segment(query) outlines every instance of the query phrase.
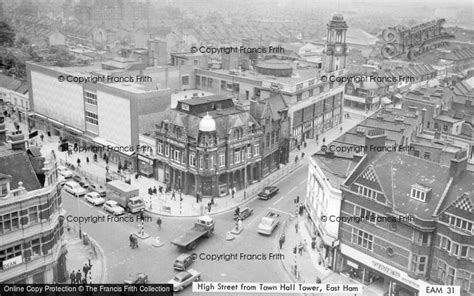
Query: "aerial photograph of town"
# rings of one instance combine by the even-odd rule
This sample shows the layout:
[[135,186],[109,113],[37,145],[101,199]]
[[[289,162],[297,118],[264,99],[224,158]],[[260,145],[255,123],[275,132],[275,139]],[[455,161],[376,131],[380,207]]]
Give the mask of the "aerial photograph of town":
[[398,296],[474,296],[474,1],[468,0],[19,0],[0,0],[0,296],[47,295],[154,295],[251,296],[255,295]]

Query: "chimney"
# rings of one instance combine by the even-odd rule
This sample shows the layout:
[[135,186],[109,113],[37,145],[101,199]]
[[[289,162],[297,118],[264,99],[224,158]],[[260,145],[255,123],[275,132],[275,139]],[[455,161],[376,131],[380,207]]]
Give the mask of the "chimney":
[[7,130],[6,127],[5,120],[4,116],[0,116],[0,146],[4,145],[6,141],[6,134]]
[[257,101],[253,98],[251,99],[250,100],[250,115],[254,117],[256,117],[256,113],[257,109],[256,107]]
[[377,147],[381,147],[385,146],[386,138],[385,131],[382,129],[371,129],[366,133],[365,138],[365,143],[367,151],[368,158],[372,157],[377,153],[377,149],[383,149]]
[[26,145],[27,139],[26,141],[25,136],[21,131],[17,131],[10,135],[9,136],[9,141],[11,144],[11,149],[14,150],[19,150],[26,151]]
[[467,161],[468,159],[466,150],[464,150],[456,153],[454,158],[452,159],[451,160],[449,171],[449,175],[453,178],[454,183],[456,183],[461,178],[467,167]]

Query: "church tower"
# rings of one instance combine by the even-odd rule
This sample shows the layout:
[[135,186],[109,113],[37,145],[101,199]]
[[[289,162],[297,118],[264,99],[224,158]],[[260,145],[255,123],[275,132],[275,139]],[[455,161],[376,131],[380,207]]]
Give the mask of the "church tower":
[[331,72],[343,69],[346,67],[347,53],[346,36],[346,32],[348,27],[342,15],[338,14],[335,14],[332,19],[327,25],[328,31],[326,45],[325,56],[326,54],[325,63],[325,68],[327,72]]

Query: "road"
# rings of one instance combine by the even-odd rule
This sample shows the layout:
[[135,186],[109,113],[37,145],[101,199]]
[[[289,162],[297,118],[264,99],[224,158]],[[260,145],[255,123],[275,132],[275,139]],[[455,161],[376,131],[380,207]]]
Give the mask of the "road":
[[[291,282],[283,268],[280,260],[256,260],[260,254],[277,254],[278,240],[282,225],[277,228],[271,236],[264,236],[257,233],[257,227],[261,219],[267,212],[270,207],[282,215],[282,221],[295,214],[294,199],[298,194],[302,200],[306,193],[307,165],[303,165],[276,184],[280,189],[279,193],[271,199],[266,201],[255,199],[244,206],[254,208],[254,213],[243,222],[244,230],[235,240],[225,241],[226,233],[232,229],[235,223],[233,219],[233,211],[214,216],[216,223],[215,235],[201,242],[193,252],[197,253],[199,257],[191,267],[202,272],[202,281],[243,282]],[[129,275],[141,272],[148,274],[151,283],[161,283],[166,282],[173,277],[176,272],[172,268],[174,261],[180,252],[176,246],[170,244],[170,241],[193,226],[195,218],[184,218],[162,217],[162,229],[158,229],[155,216],[153,222],[145,223],[145,231],[153,237],[139,242],[139,249],[130,249],[128,238],[130,234],[138,230],[138,222],[111,222],[86,223],[81,225],[82,231],[87,233],[99,243],[106,256],[106,283],[122,283]],[[108,216],[101,207],[95,207],[63,191],[63,208],[67,211],[67,215],[104,217]],[[236,252],[238,257],[242,255],[247,256],[244,260],[218,261],[205,260],[205,254],[232,254]],[[152,242],[157,235],[164,244],[162,247],[153,247]],[[191,295],[191,288],[187,288],[182,295]]]

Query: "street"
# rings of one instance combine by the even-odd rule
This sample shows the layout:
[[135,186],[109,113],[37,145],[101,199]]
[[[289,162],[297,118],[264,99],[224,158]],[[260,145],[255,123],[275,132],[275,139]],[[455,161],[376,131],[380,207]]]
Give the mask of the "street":
[[[210,261],[199,259],[206,254],[215,255],[237,253],[240,258],[240,253],[247,255],[254,255],[276,253],[278,248],[278,239],[284,220],[295,214],[294,198],[298,195],[303,198],[306,190],[306,178],[307,165],[304,165],[276,184],[281,191],[270,200],[253,200],[244,206],[254,209],[254,214],[243,221],[244,231],[232,241],[225,241],[226,233],[232,229],[235,224],[233,218],[234,210],[214,216],[216,223],[215,233],[211,238],[202,240],[193,252],[198,254],[198,259],[190,267],[202,273],[201,281],[246,282],[290,282],[279,260],[265,260],[264,262],[257,260]],[[177,273],[172,267],[175,259],[180,253],[179,249],[169,242],[193,226],[195,218],[180,218],[162,217],[162,229],[158,229],[156,218],[153,214],[153,222],[145,223],[145,231],[152,236],[145,240],[139,240],[139,249],[130,249],[128,238],[130,234],[138,230],[138,222],[102,222],[81,224],[82,231],[94,238],[102,248],[106,257],[106,277],[103,282],[114,283],[121,283],[130,275],[142,272],[147,274],[151,283],[165,283]],[[79,216],[100,216],[107,215],[101,207],[95,207],[63,191],[63,206],[68,215]],[[267,212],[270,207],[282,215],[282,224],[269,236],[264,236],[257,233],[257,227],[261,219]],[[151,245],[157,235],[164,244],[162,247],[155,247]],[[182,295],[191,295],[191,290],[189,286]]]

